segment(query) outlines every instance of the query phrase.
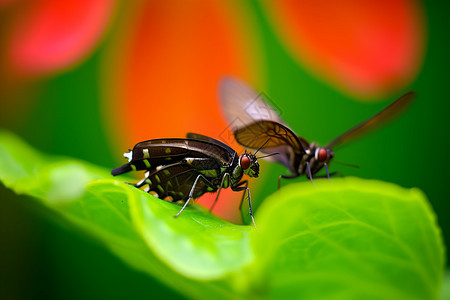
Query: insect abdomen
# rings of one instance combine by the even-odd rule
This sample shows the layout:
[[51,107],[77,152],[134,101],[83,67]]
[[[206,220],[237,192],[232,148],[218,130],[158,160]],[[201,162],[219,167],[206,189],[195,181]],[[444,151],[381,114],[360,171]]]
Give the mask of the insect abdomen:
[[114,176],[118,175],[131,171],[132,169],[131,163],[128,163],[112,170],[111,173]]

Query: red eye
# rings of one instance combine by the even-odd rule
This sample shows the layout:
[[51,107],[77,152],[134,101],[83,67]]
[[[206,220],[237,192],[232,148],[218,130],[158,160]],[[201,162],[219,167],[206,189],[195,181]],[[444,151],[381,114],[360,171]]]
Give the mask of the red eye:
[[240,164],[242,168],[243,169],[245,170],[249,168],[250,166],[250,158],[248,156],[244,155],[242,155],[240,159]]
[[327,150],[324,148],[320,148],[318,155],[318,160],[321,162],[325,162],[327,160],[328,156]]

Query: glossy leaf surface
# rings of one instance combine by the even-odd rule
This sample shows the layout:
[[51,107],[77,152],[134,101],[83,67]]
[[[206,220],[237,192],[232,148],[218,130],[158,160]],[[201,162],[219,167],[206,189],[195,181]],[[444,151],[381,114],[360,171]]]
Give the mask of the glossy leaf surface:
[[42,155],[10,133],[1,132],[0,137],[0,180],[15,192],[32,196],[74,227],[92,236],[135,269],[148,273],[187,296],[193,298],[233,299],[254,297],[269,298],[295,297],[321,299],[339,298],[354,299],[368,298],[375,299],[435,299],[439,297],[444,265],[442,240],[434,215],[421,191],[417,189],[405,189],[392,184],[355,178],[334,179],[331,184],[324,180],[316,180],[315,187],[308,182],[289,185],[268,197],[255,215],[259,231],[250,226],[235,225],[217,218],[199,206],[190,206],[178,219],[172,218],[180,206],[161,200],[117,180],[110,179],[109,171],[78,160]]

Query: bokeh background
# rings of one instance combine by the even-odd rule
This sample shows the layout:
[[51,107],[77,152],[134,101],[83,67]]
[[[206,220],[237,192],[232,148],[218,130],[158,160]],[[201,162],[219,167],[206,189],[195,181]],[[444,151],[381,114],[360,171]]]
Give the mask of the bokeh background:
[[[284,119],[299,135],[323,145],[339,134],[371,116],[406,91],[415,90],[419,96],[412,107],[393,123],[336,151],[336,160],[359,165],[356,169],[333,163],[330,171],[340,170],[343,174],[394,182],[405,187],[418,187],[426,193],[437,216],[446,242],[450,241],[450,200],[445,191],[448,184],[449,114],[448,71],[450,66],[449,1],[237,1],[170,0],[166,1],[56,0],[1,0],[0,8],[0,127],[14,132],[43,152],[79,158],[111,169],[125,162],[121,154],[140,140],[167,137],[183,137],[189,130],[221,139],[241,151],[229,135],[216,101],[216,85],[221,76],[228,74],[239,76],[267,94],[280,109]],[[130,269],[95,241],[51,218],[48,213],[32,201],[0,187],[0,263],[1,267],[0,294],[4,298],[99,298],[150,297],[183,298],[152,278]],[[262,163],[260,179],[251,181],[255,205],[275,190],[278,175],[288,173],[283,167]],[[226,193],[221,198],[214,212],[233,222],[239,222],[238,196]],[[211,198],[207,196],[198,201],[206,205]]]

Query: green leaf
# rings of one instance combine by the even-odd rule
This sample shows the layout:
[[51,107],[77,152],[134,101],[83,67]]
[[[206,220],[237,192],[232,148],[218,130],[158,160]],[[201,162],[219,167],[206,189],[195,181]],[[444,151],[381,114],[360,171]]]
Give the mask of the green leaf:
[[440,299],[442,300],[446,300],[450,299],[450,270],[447,270],[444,276],[443,283],[443,287],[441,293]]
[[441,285],[443,268],[443,246],[440,232],[436,225],[436,220],[421,191],[417,189],[405,189],[392,184],[354,178],[334,179],[331,184],[325,180],[315,180],[315,186],[307,186],[303,184],[293,184],[267,198],[258,211],[258,223],[262,232],[253,236],[254,249],[265,249],[259,252],[252,269],[253,274],[266,274],[252,283],[255,290],[262,289],[261,294],[268,293],[275,298],[281,298],[291,294],[303,299],[328,299],[332,298],[353,299],[437,299]]
[[74,159],[47,156],[39,153],[10,133],[0,132],[0,181],[18,193],[31,196],[72,225],[95,238],[132,267],[149,274],[189,297],[198,299],[291,298],[318,299],[439,299],[444,264],[442,240],[434,215],[423,194],[417,189],[405,189],[392,184],[355,178],[333,179],[331,184],[325,180],[316,180],[314,186],[307,182],[289,185],[265,199],[256,214],[257,231],[251,226],[234,225],[216,217],[199,206],[191,205],[177,218],[172,218],[181,207],[156,198],[119,180],[113,179],[108,170]]
[[148,273],[182,292],[204,298],[211,295],[227,298],[231,295],[227,288],[222,287],[223,283],[211,283],[200,288],[196,280],[222,278],[251,262],[253,258],[250,245],[249,234],[251,227],[234,225],[212,215],[206,210],[196,206],[188,207],[179,218],[172,218],[179,210],[180,206],[156,198],[118,180],[102,178],[112,178],[109,171],[77,160],[58,157],[48,157],[37,152],[21,140],[9,133],[0,132],[0,178],[6,186],[18,193],[32,196],[76,226],[99,240],[125,261],[137,269]]

